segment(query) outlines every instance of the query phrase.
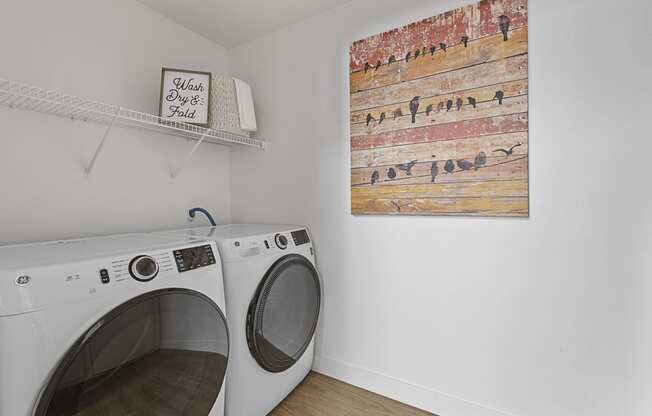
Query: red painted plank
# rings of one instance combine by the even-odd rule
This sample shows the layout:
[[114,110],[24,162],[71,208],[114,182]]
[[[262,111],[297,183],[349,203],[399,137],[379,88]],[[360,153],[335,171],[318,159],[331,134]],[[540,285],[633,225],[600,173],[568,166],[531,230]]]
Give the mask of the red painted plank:
[[470,137],[477,137],[494,134],[508,133],[528,130],[528,118],[527,113],[494,117],[443,124],[410,129],[391,131],[374,135],[355,136],[351,138],[351,151],[399,145],[458,139]]
[[472,40],[493,34],[500,33],[499,18],[503,14],[510,18],[510,29],[527,26],[527,0],[484,0],[479,3],[454,10],[396,29],[358,41],[354,42],[350,50],[350,71],[356,71],[363,70],[366,62],[374,66],[378,60],[385,64],[392,54],[398,59],[404,58],[407,53],[425,47],[429,49],[431,45],[435,45],[439,51],[439,44],[444,43],[448,45],[460,44],[462,36],[467,36]]

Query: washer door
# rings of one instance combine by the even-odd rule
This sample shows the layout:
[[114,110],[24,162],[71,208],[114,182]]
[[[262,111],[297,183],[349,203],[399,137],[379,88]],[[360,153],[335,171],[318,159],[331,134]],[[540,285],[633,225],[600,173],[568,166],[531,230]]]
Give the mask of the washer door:
[[205,295],[185,289],[165,289],[144,294],[121,305],[96,322],[69,350],[60,362],[37,404],[35,416],[120,415],[208,416],[220,392],[226,372],[229,343],[225,318],[219,307]]
[[281,372],[286,370],[299,360],[311,342],[317,324],[321,299],[321,289],[317,271],[308,259],[300,255],[292,254],[281,258],[270,268],[260,283],[249,307],[246,328],[248,345],[252,355],[263,368],[271,372]]

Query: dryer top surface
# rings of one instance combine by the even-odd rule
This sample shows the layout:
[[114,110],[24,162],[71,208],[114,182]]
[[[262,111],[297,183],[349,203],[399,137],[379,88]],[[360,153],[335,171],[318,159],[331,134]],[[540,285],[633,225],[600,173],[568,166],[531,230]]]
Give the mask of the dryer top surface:
[[294,231],[300,229],[305,229],[305,226],[297,225],[261,224],[229,224],[227,225],[220,225],[213,227],[199,227],[184,229],[171,230],[158,233],[158,235],[181,235],[217,241],[246,237],[263,236],[271,234]]

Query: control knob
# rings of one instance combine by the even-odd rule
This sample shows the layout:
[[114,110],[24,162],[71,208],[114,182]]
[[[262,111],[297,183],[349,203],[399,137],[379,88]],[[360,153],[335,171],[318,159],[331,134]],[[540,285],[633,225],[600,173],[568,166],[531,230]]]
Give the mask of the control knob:
[[284,250],[287,248],[288,244],[288,240],[286,236],[282,234],[276,234],[275,237],[275,243],[279,249]]
[[159,271],[159,265],[153,257],[146,255],[142,255],[136,257],[132,259],[129,265],[129,270],[130,274],[134,279],[142,282],[146,282],[151,280],[155,278]]

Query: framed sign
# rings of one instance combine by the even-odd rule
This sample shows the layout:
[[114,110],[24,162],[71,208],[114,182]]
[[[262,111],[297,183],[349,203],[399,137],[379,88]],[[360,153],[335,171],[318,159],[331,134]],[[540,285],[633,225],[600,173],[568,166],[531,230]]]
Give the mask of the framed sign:
[[211,73],[167,68],[163,68],[161,78],[161,89],[159,115],[164,121],[181,122],[205,127],[209,127],[209,115],[211,79]]

